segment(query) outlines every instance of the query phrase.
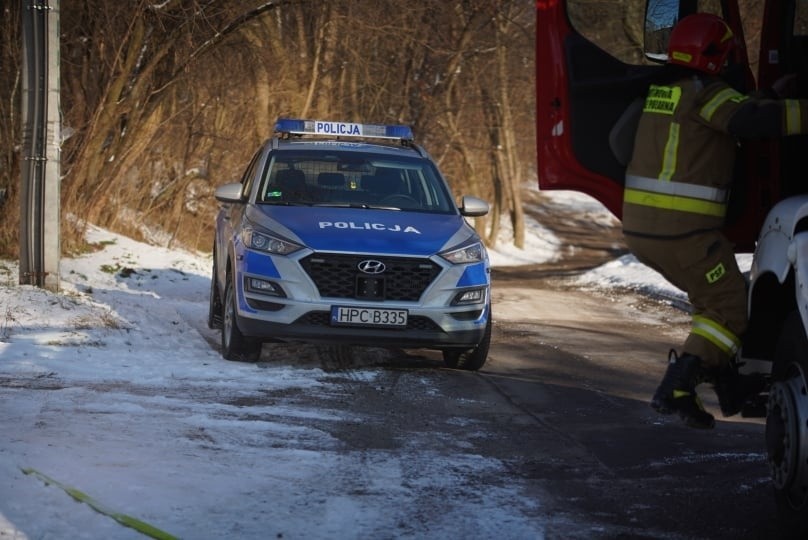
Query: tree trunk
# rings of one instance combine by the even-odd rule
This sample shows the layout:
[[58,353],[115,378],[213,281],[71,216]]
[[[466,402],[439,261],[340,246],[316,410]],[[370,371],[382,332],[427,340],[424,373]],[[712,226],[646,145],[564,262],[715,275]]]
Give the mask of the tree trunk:
[[517,145],[509,93],[509,81],[507,49],[503,39],[509,34],[510,18],[501,13],[496,16],[495,32],[497,77],[499,101],[498,106],[497,125],[500,132],[498,139],[502,145],[499,157],[502,162],[500,167],[503,172],[502,180],[508,201],[508,209],[512,224],[514,245],[519,248],[524,248],[525,238],[524,212],[521,197],[521,170],[518,163]]

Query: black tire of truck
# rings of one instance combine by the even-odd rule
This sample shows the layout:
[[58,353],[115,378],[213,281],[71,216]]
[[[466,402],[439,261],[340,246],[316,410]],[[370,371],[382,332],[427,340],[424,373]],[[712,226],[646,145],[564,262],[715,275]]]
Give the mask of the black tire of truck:
[[795,310],[786,317],[776,348],[772,373],[772,387],[770,393],[766,425],[766,439],[769,462],[771,468],[778,513],[778,523],[785,538],[808,538],[808,392],[806,387],[808,371],[808,341],[799,312]]

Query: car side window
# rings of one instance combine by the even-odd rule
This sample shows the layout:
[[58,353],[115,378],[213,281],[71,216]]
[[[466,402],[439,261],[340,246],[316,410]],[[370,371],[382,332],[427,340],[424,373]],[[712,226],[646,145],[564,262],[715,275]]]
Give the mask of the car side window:
[[643,42],[645,1],[613,2],[594,2],[581,0],[569,0],[567,4],[570,23],[580,34],[614,57],[625,63],[634,65],[648,63],[644,55]]
[[[623,2],[592,2],[588,0],[568,0],[567,5],[570,22],[577,32],[621,62],[634,65],[646,65],[655,63],[645,57],[646,45],[645,40],[653,36],[654,32],[647,33],[645,26],[645,15],[646,2],[642,0],[631,0]],[[677,17],[680,2],[661,0],[649,4],[649,10],[654,10],[653,17],[663,19],[668,18],[672,26]],[[722,15],[721,0],[698,0],[695,7],[696,11]],[[667,46],[668,31],[659,36],[660,42],[653,49],[664,52]]]
[[256,174],[256,169],[263,151],[259,150],[253,157],[250,163],[240,181],[242,185],[242,190],[241,194],[243,198],[249,197]]

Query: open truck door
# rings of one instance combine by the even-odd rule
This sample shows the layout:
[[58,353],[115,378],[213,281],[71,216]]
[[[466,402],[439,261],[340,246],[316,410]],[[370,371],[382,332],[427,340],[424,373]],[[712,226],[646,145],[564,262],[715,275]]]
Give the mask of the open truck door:
[[609,145],[609,132],[633,100],[643,96],[659,65],[630,65],[618,59],[582,35],[571,23],[566,1],[538,0],[537,5],[536,38],[537,148],[539,187],[546,190],[561,189],[581,191],[592,196],[606,206],[616,217],[621,218],[624,165],[618,162]]
[[[796,98],[808,99],[808,0],[767,0],[763,3],[745,2],[748,12],[741,13],[737,0],[646,0],[644,9],[631,14],[629,3],[593,3],[570,0],[536,0],[536,53],[537,169],[540,190],[566,189],[589,193],[620,219],[628,140],[632,141],[630,112],[659,74],[667,55],[667,39],[675,22],[694,12],[710,12],[723,17],[740,41],[725,70],[728,82],[742,92],[769,87],[784,74],[797,74]],[[808,135],[773,141],[740,142],[725,232],[740,252],[754,252],[748,299],[749,328],[743,339],[739,360],[748,370],[764,373],[770,381],[765,409],[766,422],[765,445],[781,524],[787,538],[808,538],[808,331]],[[619,32],[609,31],[608,24],[619,24],[625,36],[634,24],[638,38],[628,43],[634,54],[617,54],[610,48]],[[756,78],[752,76],[742,24],[742,15],[752,35],[759,35]],[[604,9],[618,9],[623,13],[595,13]],[[625,53],[625,43],[616,48]]]
[[[563,189],[580,191],[595,197],[616,216],[621,217],[624,175],[627,161],[621,154],[630,156],[633,134],[630,112],[644,97],[649,86],[660,75],[666,56],[667,38],[674,23],[686,15],[706,8],[696,1],[648,0],[644,14],[638,10],[637,42],[618,45],[621,51],[633,46],[635,54],[623,54],[621,59],[603,46],[612,44],[607,31],[602,28],[585,28],[588,5],[581,4],[576,15],[576,1],[538,0],[536,31],[537,154],[539,187],[544,190]],[[738,174],[743,176],[731,201],[728,235],[741,249],[751,251],[760,226],[773,201],[770,194],[764,195],[759,191],[764,183],[745,166],[738,166]],[[752,90],[754,84],[745,47],[739,47],[733,53],[728,71],[733,85],[743,92]],[[701,2],[713,6],[725,5],[718,14],[728,21],[741,42],[744,35],[737,3],[730,0],[725,2]],[[598,35],[601,39],[597,44],[585,36],[582,30]],[[625,17],[612,14],[611,18],[621,20]]]

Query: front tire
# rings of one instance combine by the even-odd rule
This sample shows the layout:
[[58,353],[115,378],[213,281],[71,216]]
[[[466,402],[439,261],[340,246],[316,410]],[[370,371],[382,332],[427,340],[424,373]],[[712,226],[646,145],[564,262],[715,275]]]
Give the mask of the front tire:
[[227,278],[221,336],[221,354],[226,360],[237,361],[255,362],[260,358],[262,343],[256,339],[247,337],[242,334],[238,327],[236,313],[236,296],[232,279]]
[[808,377],[808,342],[799,312],[794,310],[785,320],[775,353],[766,424],[766,438],[768,459],[772,474],[780,526],[786,538],[808,538]]
[[447,349],[442,351],[443,355],[444,365],[450,368],[456,368],[473,371],[479,370],[486,362],[490,346],[492,327],[492,322],[490,312],[483,337],[479,344],[475,348],[467,350],[457,349]]

